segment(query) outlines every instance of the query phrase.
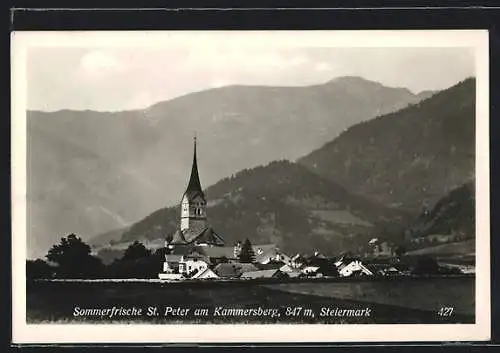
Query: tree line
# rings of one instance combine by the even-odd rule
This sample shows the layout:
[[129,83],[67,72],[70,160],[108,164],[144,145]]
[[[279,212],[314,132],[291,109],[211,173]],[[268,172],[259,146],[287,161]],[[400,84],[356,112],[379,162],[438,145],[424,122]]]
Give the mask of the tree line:
[[28,260],[26,264],[26,273],[27,279],[56,278],[67,279],[71,278],[78,279],[123,278],[151,278],[156,277],[157,273],[161,270],[165,254],[167,249],[161,248],[154,251],[147,249],[141,242],[136,241],[127,248],[121,258],[115,259],[111,264],[105,265],[100,258],[91,254],[91,248],[79,237],[75,234],[71,234],[61,239],[60,243],[55,245],[49,250],[44,259]]
[[[141,242],[135,241],[129,245],[120,258],[115,259],[112,263],[105,265],[100,258],[91,254],[91,248],[75,234],[70,234],[49,250],[44,259],[27,260],[26,267],[26,279],[49,279],[53,278],[64,279],[89,279],[112,278],[120,279],[127,278],[155,278],[162,268],[165,256],[170,251],[164,247],[154,250],[147,249]],[[434,258],[429,256],[422,256],[412,265],[414,274],[431,274],[444,273]],[[306,259],[305,265],[318,267],[323,275],[338,276],[337,268],[333,264],[333,259],[322,258],[313,256]],[[242,245],[239,256],[239,263],[255,263],[255,254],[250,242],[247,238]],[[450,274],[456,271],[445,271]]]

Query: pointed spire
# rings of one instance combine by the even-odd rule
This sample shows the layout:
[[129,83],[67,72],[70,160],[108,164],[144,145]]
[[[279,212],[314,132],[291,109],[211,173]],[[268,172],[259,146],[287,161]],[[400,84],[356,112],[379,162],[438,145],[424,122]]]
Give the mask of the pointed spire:
[[198,173],[197,160],[197,152],[196,148],[197,146],[196,135],[195,133],[194,140],[194,150],[192,166],[191,174],[187,189],[186,191],[189,192],[202,192],[201,184],[200,181]]

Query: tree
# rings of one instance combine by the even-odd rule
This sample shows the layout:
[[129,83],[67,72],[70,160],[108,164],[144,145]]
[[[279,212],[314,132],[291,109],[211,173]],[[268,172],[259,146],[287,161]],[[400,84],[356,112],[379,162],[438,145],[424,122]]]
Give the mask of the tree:
[[413,273],[416,274],[435,274],[439,273],[439,265],[437,261],[433,258],[429,256],[422,256],[417,260],[414,270],[413,268]]
[[91,250],[90,246],[83,242],[79,237],[73,233],[64,238],[62,238],[60,243],[53,246],[48,252],[46,256],[46,259],[57,264],[56,275],[63,278],[91,278],[100,277],[104,268],[103,264],[98,258],[91,255]]
[[398,246],[396,246],[393,251],[394,255],[398,258],[400,258],[407,252],[406,248],[402,245]]
[[161,248],[153,253],[148,249],[139,241],[134,241],[125,251],[122,257],[114,261],[108,268],[108,275],[115,278],[151,278],[156,277],[161,270],[163,261],[165,260],[165,255],[169,251],[165,248]]
[[159,247],[161,248],[156,249],[152,255],[163,262],[165,260],[165,256],[169,254],[170,254],[170,249],[163,247]]
[[51,278],[54,273],[54,268],[48,264],[48,263],[41,259],[35,260],[27,260],[26,265],[26,275],[27,279],[44,279]]
[[122,258],[124,260],[136,260],[146,258],[150,256],[151,254],[150,250],[147,249],[142,243],[138,241],[135,241],[126,249]]
[[338,277],[339,273],[337,268],[333,262],[327,259],[318,259],[315,266],[319,267],[318,272],[325,276]]
[[252,246],[248,238],[246,238],[241,250],[239,257],[240,262],[243,263],[253,263],[255,260],[255,254],[253,250]]

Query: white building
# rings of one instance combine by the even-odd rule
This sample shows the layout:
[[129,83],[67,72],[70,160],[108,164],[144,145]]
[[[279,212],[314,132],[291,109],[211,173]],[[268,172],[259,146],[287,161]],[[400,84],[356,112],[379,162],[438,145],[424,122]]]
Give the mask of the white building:
[[357,274],[364,275],[368,275],[370,276],[374,274],[359,260],[348,260],[346,261],[342,259],[335,263],[340,276],[343,277],[348,277]]
[[307,266],[302,269],[302,273],[303,273],[307,275],[316,274],[319,269],[319,267],[315,266]]
[[163,264],[163,272],[158,275],[160,279],[178,279],[195,276],[196,274],[201,273],[208,269],[208,263],[203,260],[198,258],[194,258],[186,257],[182,255],[172,255],[168,254],[170,255],[165,255],[165,260]]
[[179,273],[184,274],[190,277],[190,276],[194,275],[198,272],[200,272],[204,271],[208,268],[208,264],[204,261],[199,259],[185,259],[183,258],[179,263]]

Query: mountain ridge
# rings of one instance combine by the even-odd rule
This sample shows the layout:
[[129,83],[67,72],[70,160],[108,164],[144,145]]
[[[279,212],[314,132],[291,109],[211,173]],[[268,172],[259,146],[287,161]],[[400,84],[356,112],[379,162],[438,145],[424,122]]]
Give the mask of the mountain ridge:
[[57,112],[28,111],[28,182],[30,190],[29,202],[28,254],[42,253],[63,236],[71,232],[77,233],[84,239],[120,227],[119,219],[131,224],[149,214],[152,210],[176,203],[178,190],[183,188],[191,157],[193,133],[198,130],[201,179],[204,185],[212,185],[225,176],[278,159],[295,159],[320,146],[351,125],[417,102],[420,98],[401,90],[382,86],[374,91],[369,83],[358,88],[355,95],[338,84],[284,88],[223,88],[198,92],[153,105],[148,109],[117,112],[105,112],[62,110]]
[[459,186],[474,175],[475,147],[475,78],[469,78],[416,104],[388,114],[354,125],[326,144],[297,161],[326,178],[339,184],[356,193],[365,195],[387,205],[402,207],[417,213],[424,205],[431,204],[455,187]]
[[[353,250],[365,243],[376,232],[392,225],[399,229],[399,225],[408,221],[408,215],[401,211],[388,208],[350,193],[341,187],[321,178],[304,167],[289,161],[283,160],[272,162],[266,165],[240,171],[231,177],[225,178],[205,190],[208,202],[207,212],[209,223],[225,240],[229,247],[238,240],[251,239],[252,243],[275,243],[284,251],[292,253],[301,252],[310,252],[321,249],[323,253],[335,253],[340,247]],[[176,206],[158,210],[131,226],[116,243],[128,243],[138,240],[146,243],[162,245],[166,237],[174,232],[179,223],[180,209]],[[106,252],[113,248],[112,244],[104,247]]]
[[[448,241],[468,239],[474,235],[474,189],[470,177],[474,171],[470,163],[475,157],[469,125],[474,118],[472,111],[474,96],[474,81],[465,81],[412,107],[355,125],[318,150],[326,150],[326,159],[317,159],[317,167],[336,172],[346,165],[344,158],[362,159],[361,166],[369,171],[365,177],[381,172],[366,157],[375,161],[393,159],[397,163],[388,165],[382,172],[406,177],[392,180],[392,187],[411,191],[413,186],[406,181],[440,184],[441,188],[434,190],[430,194],[422,187],[410,196],[417,198],[426,197],[431,208],[419,216],[420,209],[407,210],[400,207],[389,207],[376,200],[354,193],[325,175],[319,173],[307,163],[301,164],[283,160],[252,168],[246,168],[233,175],[223,178],[206,189],[209,205],[209,216],[216,229],[231,242],[247,237],[256,243],[273,242],[287,252],[312,251],[320,249],[330,253],[337,251],[360,251],[372,237],[395,244],[412,245],[413,238],[429,238],[431,246],[438,239]],[[121,243],[141,239],[147,241],[154,240],[161,245],[161,239],[178,227],[179,210],[177,206],[156,211],[132,226],[121,236]],[[430,176],[428,180],[423,173],[420,157],[424,157],[428,155],[440,154],[444,163],[436,163],[433,158],[425,165],[424,172]],[[463,166],[454,177],[461,186],[453,190],[447,177],[456,165]],[[341,154],[329,148],[348,136],[350,144],[337,146]],[[394,157],[383,148],[387,144],[399,159]],[[366,150],[370,153],[357,157],[356,152]],[[377,151],[382,148],[383,154],[375,153],[376,159],[369,154]],[[399,174],[400,168],[404,168],[404,174]],[[458,140],[460,147],[454,146]]]

